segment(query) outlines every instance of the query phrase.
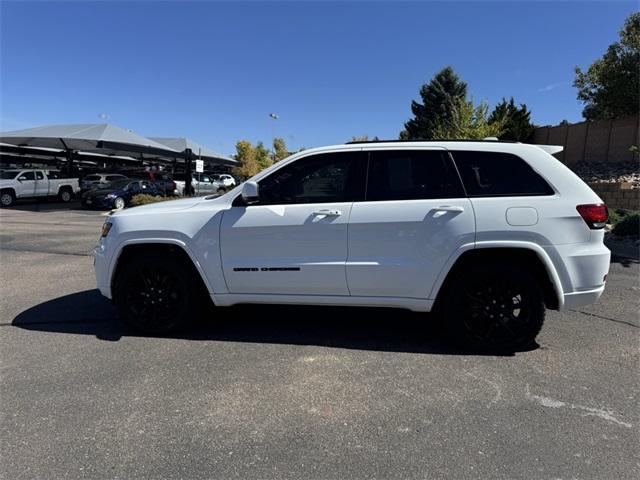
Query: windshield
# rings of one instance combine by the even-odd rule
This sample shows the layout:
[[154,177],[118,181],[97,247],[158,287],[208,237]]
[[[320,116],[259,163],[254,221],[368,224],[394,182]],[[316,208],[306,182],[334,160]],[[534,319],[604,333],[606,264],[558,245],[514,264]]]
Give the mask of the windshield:
[[20,171],[5,171],[0,173],[0,179],[8,180],[9,179],[14,179]]
[[89,175],[84,178],[85,181],[99,181],[101,177],[98,175]]

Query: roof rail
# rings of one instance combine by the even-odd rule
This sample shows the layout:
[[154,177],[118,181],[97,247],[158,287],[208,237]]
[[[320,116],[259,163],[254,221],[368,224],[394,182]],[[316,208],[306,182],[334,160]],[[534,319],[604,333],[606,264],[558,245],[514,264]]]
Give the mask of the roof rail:
[[356,144],[379,143],[390,143],[423,142],[485,142],[504,143],[508,143],[512,144],[521,142],[510,140],[501,140],[494,137],[488,137],[483,139],[440,139],[436,140],[414,139],[403,139],[381,140],[358,140],[346,142],[346,144]]

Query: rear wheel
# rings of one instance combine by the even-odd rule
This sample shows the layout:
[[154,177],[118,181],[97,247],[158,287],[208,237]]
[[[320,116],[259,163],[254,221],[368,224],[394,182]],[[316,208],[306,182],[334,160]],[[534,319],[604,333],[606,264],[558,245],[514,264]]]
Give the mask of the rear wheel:
[[64,189],[59,192],[59,193],[58,197],[61,202],[67,203],[71,201],[72,197],[72,193],[68,189]]
[[13,193],[9,191],[4,191],[0,193],[0,205],[3,207],[8,207],[12,205],[15,201],[15,197]]
[[535,280],[527,271],[505,266],[486,265],[473,267],[458,274],[448,287],[445,304],[445,320],[457,339],[462,340],[468,345],[484,350],[501,352],[512,351],[532,344],[542,327],[545,316],[545,305],[541,289]]
[[143,255],[129,260],[119,271],[114,286],[114,301],[123,320],[135,329],[152,334],[165,334],[181,329],[192,321],[197,316],[199,301],[198,294],[201,290],[189,270],[182,262],[174,258],[151,255]]

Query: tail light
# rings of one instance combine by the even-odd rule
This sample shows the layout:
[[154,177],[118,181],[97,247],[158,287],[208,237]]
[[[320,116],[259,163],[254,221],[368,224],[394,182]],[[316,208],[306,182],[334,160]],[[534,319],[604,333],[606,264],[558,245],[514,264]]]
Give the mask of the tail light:
[[608,210],[605,204],[588,204],[584,205],[578,205],[576,208],[579,213],[590,229],[600,229],[604,227],[608,219]]

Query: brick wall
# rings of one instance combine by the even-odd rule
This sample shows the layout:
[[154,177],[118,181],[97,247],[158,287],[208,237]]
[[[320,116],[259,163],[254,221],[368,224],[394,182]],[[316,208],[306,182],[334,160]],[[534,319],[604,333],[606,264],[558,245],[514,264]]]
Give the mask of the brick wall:
[[640,209],[640,189],[631,189],[627,183],[590,183],[589,185],[607,205],[608,207],[616,209],[616,208],[631,209],[636,210]]
[[587,121],[579,123],[535,128],[531,144],[563,145],[565,150],[555,156],[569,166],[582,161],[591,162],[606,162],[613,163],[634,160],[634,155],[629,151],[629,147],[633,145],[640,146],[640,116],[635,116],[611,120]]

